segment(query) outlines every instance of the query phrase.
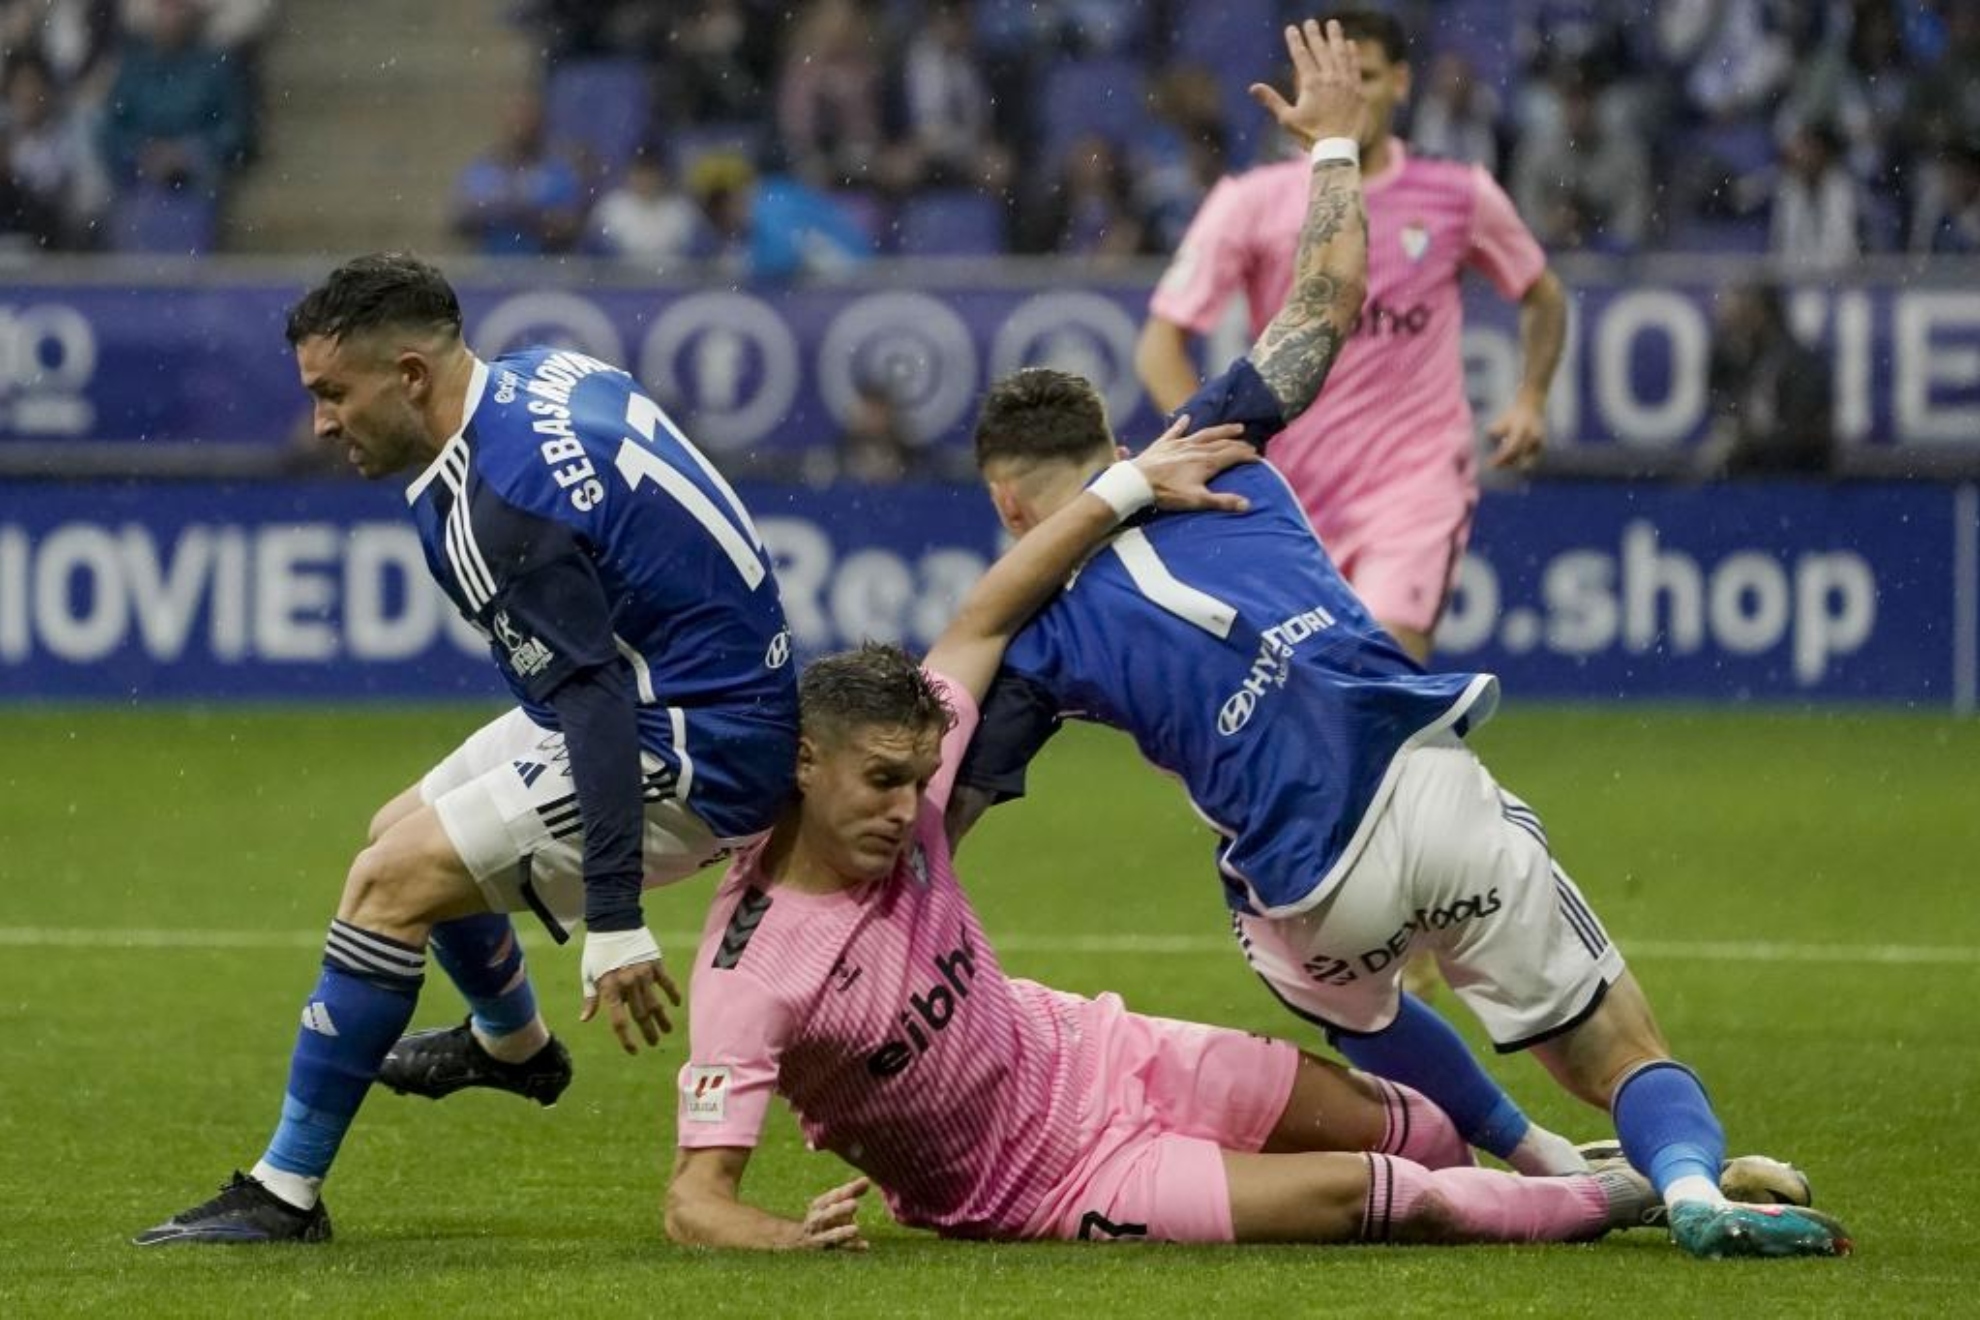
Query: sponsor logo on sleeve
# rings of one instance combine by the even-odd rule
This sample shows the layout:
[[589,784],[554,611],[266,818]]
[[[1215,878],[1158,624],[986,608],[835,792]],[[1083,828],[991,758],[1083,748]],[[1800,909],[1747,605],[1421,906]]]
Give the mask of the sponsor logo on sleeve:
[[554,657],[549,647],[538,638],[525,636],[513,625],[506,610],[495,613],[493,620],[493,631],[508,654],[510,666],[519,678],[529,678],[547,669]]
[[726,1120],[726,1105],[731,1069],[727,1066],[691,1065],[682,1084],[682,1113],[687,1121],[712,1124],[720,1123]]

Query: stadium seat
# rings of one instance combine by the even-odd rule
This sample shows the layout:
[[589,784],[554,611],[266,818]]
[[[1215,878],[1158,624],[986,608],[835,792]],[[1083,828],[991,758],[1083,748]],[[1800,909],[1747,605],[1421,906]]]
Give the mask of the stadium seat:
[[1131,143],[1147,119],[1145,75],[1142,65],[1131,59],[1103,58],[1063,61],[1051,67],[1045,75],[1039,113],[1047,162],[1057,163],[1071,143],[1088,134],[1096,134],[1120,146]]
[[876,252],[888,252],[892,250],[893,214],[886,200],[872,189],[833,189],[831,198],[845,215],[866,237]]
[[899,251],[904,256],[968,256],[997,254],[1005,250],[1005,208],[997,198],[969,189],[943,189],[909,198],[903,205],[898,219]]
[[604,174],[615,177],[645,139],[648,130],[651,98],[650,73],[641,61],[628,58],[601,58],[568,61],[555,67],[548,76],[545,97],[546,126],[552,144],[577,146],[587,152]]
[[218,230],[218,205],[214,197],[201,193],[139,184],[120,194],[113,205],[110,220],[110,243],[117,252],[202,255],[213,250]]

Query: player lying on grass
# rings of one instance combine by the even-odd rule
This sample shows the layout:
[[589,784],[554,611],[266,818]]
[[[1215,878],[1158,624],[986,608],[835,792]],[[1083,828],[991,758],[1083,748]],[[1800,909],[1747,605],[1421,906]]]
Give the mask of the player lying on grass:
[[[1546,1179],[1478,1169],[1448,1119],[1411,1090],[1308,1057],[1280,1040],[1129,1013],[1115,995],[1085,998],[1005,975],[953,870],[942,817],[952,777],[1004,639],[990,632],[1041,594],[1000,562],[920,669],[903,651],[874,645],[814,662],[800,680],[799,796],[766,840],[738,856],[710,911],[689,990],[689,1060],[680,1073],[677,1162],[667,1198],[666,1231],[678,1242],[719,1248],[866,1248],[856,1220],[858,1197],[877,1183],[898,1222],[959,1238],[1283,1242],[1579,1241],[1640,1222],[1658,1203],[1649,1183],[1625,1167]],[[790,1102],[812,1147],[832,1151],[866,1175],[817,1197],[801,1218],[786,1218],[741,1201],[739,1189],[774,1093]],[[1034,557],[1050,582],[1116,521],[1112,479],[1063,509],[1012,555]]]
[[625,372],[577,353],[534,347],[483,362],[465,346],[456,294],[433,266],[397,253],[348,261],[293,309],[286,331],[314,408],[314,431],[371,479],[416,470],[406,494],[435,579],[484,637],[517,702],[379,812],[349,874],[300,1023],[276,1131],[251,1176],[236,1175],[217,1196],[139,1235],[138,1244],[328,1239],[331,1224],[317,1193],[372,1081],[412,1016],[429,947],[471,1004],[471,1025],[418,1037],[399,1051],[397,1084],[438,1094],[465,1084],[499,1085],[550,1104],[570,1080],[569,1058],[544,1025],[506,912],[533,911],[560,941],[583,918],[585,1019],[603,1010],[629,1053],[668,1027],[663,997],[679,999],[641,914],[641,887],[690,876],[725,847],[767,829],[789,788],[797,732],[788,634],[767,555],[732,491]]
[[[1451,1028],[1397,990],[1397,970],[1412,947],[1429,946],[1448,982],[1503,1050],[1530,1049],[1568,1091],[1612,1114],[1624,1153],[1660,1190],[1675,1240],[1695,1256],[1837,1254],[1849,1248],[1839,1225],[1806,1211],[1732,1204],[1720,1188],[1724,1133],[1696,1075],[1672,1059],[1645,997],[1572,881],[1554,860],[1537,815],[1490,776],[1461,740],[1496,704],[1497,682],[1488,674],[1426,673],[1373,622],[1319,545],[1285,480],[1263,463],[1224,473],[1218,489],[1248,498],[1247,515],[1157,514],[1119,533],[1012,641],[950,808],[957,832],[991,800],[1021,792],[1024,767],[1067,713],[1127,730],[1148,759],[1182,779],[1198,812],[1221,835],[1216,862],[1239,940],[1253,967],[1288,1008],[1321,1026],[1356,1066],[1417,1087],[1469,1134],[1492,1121],[1496,1096]],[[1080,494],[1116,453],[1100,398],[1087,381],[1036,368],[994,386],[977,427],[977,457],[1004,525],[1022,539]],[[1181,409],[1198,425],[1237,421],[1260,447],[1318,394],[1312,360],[1331,361],[1348,330],[1337,300],[1309,270],[1311,239],[1303,233],[1299,283],[1253,350]],[[1352,163],[1318,166],[1308,227],[1361,227]],[[1334,57],[1312,33],[1287,35],[1303,90],[1316,59]]]

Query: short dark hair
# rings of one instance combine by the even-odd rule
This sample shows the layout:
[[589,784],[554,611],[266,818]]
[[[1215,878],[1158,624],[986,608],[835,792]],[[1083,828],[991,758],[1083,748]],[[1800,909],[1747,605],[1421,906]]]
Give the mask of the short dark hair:
[[339,339],[388,326],[460,334],[462,317],[456,293],[437,267],[409,253],[389,252],[363,255],[343,263],[290,310],[285,333],[291,347],[312,336]]
[[1400,21],[1390,14],[1376,10],[1353,8],[1337,11],[1324,15],[1322,21],[1332,20],[1340,23],[1345,37],[1356,42],[1371,42],[1381,47],[1388,61],[1392,63],[1405,63],[1409,55],[1407,34]]
[[1110,452],[1113,441],[1103,400],[1091,383],[1078,375],[1046,367],[1031,367],[1016,372],[995,383],[986,396],[974,430],[975,457],[980,470],[1000,461],[1079,461]]
[[871,727],[948,730],[956,719],[945,698],[912,656],[896,645],[868,642],[858,648],[822,657],[807,665],[798,684],[802,728],[806,735],[836,739],[855,729]]

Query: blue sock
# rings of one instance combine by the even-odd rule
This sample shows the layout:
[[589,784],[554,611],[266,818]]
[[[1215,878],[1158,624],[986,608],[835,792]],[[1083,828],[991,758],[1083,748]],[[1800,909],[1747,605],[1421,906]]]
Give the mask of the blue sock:
[[1698,1175],[1717,1185],[1725,1149],[1723,1129],[1697,1076],[1686,1066],[1669,1060],[1646,1065],[1626,1078],[1611,1100],[1612,1116],[1624,1153],[1631,1165],[1648,1177],[1661,1195],[1676,1178]]
[[1357,1068],[1417,1089],[1444,1110],[1468,1144],[1506,1159],[1530,1129],[1530,1119],[1484,1070],[1456,1030],[1431,1007],[1411,994],[1403,993],[1397,1018],[1380,1032],[1359,1036],[1330,1030],[1329,1042]]
[[277,1170],[317,1179],[324,1177],[386,1053],[409,1025],[423,978],[425,958],[423,951],[343,922],[333,921],[326,943],[322,974],[303,1011],[280,1121],[263,1160]]
[[525,1028],[537,1018],[538,1004],[512,923],[506,914],[490,913],[456,919],[435,925],[430,936],[433,955],[470,1005],[473,1026],[488,1038],[500,1038]]

